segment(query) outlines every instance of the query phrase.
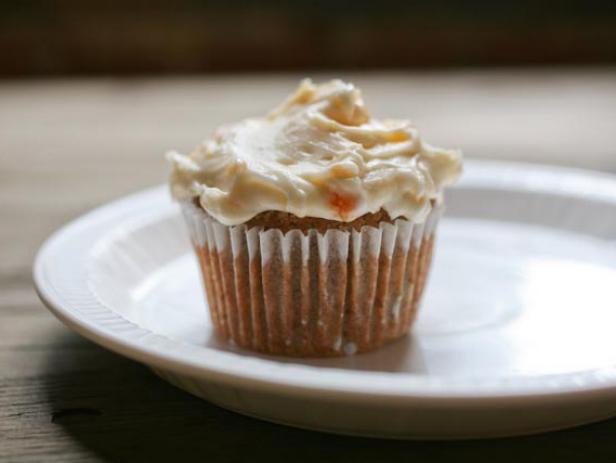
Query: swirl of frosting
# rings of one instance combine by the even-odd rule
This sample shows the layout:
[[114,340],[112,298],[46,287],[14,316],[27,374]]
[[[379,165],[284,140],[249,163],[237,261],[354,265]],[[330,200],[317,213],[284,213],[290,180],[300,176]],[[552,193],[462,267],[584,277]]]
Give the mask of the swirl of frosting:
[[459,151],[436,148],[421,141],[416,129],[406,120],[380,119],[371,118],[365,106],[360,91],[353,85],[336,79],[320,86],[304,79],[293,95],[265,117],[248,119],[233,125],[219,128],[210,140],[203,143],[187,156],[171,151],[167,156],[174,168],[170,180],[172,195],[179,200],[198,198],[202,207],[224,225],[242,224],[263,211],[283,211],[302,217],[316,217],[340,221],[351,221],[365,214],[385,209],[391,218],[401,217],[420,223],[429,212],[433,200],[440,201],[443,187],[455,181],[461,171],[461,155]]

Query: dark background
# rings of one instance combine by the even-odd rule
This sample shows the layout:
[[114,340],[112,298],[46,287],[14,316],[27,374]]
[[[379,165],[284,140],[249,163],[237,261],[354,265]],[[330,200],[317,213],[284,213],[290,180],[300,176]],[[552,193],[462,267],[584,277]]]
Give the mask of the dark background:
[[453,1],[337,0],[256,1],[252,0],[102,1],[61,0],[57,1],[0,1],[0,77],[87,75],[183,74],[209,72],[323,69],[402,69],[483,66],[606,64],[616,63],[616,2]]

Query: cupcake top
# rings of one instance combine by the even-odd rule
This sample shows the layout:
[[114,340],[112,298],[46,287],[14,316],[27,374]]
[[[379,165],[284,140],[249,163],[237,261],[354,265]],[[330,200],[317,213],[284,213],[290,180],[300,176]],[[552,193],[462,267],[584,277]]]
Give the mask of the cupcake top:
[[392,218],[402,217],[415,222],[422,222],[435,201],[440,201],[443,187],[454,182],[461,172],[461,152],[434,147],[420,140],[417,130],[408,120],[380,119],[372,118],[365,107],[360,90],[350,84],[336,79],[318,86],[304,79],[293,94],[265,117],[249,119],[217,129],[212,137],[198,146],[187,157],[174,151],[167,154],[174,168],[170,180],[172,195],[179,200],[198,199],[202,207],[222,224],[231,225],[244,223],[263,211],[282,211],[301,217],[313,217],[348,222],[368,213],[375,213],[382,209]]

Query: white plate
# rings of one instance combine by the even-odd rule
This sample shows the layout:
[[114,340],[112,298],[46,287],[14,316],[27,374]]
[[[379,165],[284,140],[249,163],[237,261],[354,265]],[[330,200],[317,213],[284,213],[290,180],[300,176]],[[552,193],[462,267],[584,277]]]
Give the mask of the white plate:
[[169,200],[166,188],[160,187],[117,201],[87,214],[54,234],[39,252],[33,274],[41,298],[56,316],[81,334],[110,349],[151,366],[163,378],[192,393],[232,410],[280,423],[340,433],[405,438],[461,438],[523,434],[564,427],[614,416],[616,407],[616,178],[606,175],[557,168],[468,161],[464,180],[448,193],[446,217],[441,224],[434,268],[417,325],[411,335],[373,353],[337,359],[303,360],[268,357],[237,350],[213,338],[195,262],[178,208]]

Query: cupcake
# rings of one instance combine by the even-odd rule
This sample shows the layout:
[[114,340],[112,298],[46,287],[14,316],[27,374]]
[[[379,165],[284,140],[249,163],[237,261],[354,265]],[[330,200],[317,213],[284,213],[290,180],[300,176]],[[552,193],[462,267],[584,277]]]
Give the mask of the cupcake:
[[376,119],[369,115],[358,88],[337,79],[317,86],[305,79],[294,93],[268,115],[221,127],[187,156],[172,151],[167,155],[174,168],[170,180],[172,196],[180,203],[200,266],[211,319],[216,335],[240,347],[268,354],[309,357],[339,356],[372,350],[406,334],[415,319],[431,263],[437,223],[443,208],[443,188],[455,181],[461,171],[461,152],[437,148],[423,142],[408,120]]

